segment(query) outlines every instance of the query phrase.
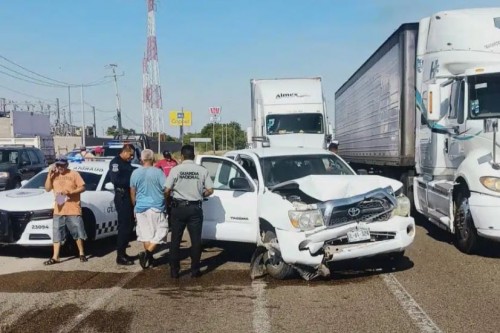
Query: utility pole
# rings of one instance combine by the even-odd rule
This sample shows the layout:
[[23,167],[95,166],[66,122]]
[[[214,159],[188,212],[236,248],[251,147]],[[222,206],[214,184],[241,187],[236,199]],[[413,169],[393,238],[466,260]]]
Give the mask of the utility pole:
[[215,156],[215,117],[214,115],[212,121],[213,126],[212,137],[213,135],[212,143],[213,153]]
[[96,127],[96,119],[95,106],[92,107],[93,111],[93,134],[94,138],[97,137],[96,130],[97,130]]
[[57,131],[59,131],[60,121],[60,109],[59,98],[56,98],[56,110],[57,114],[56,112],[57,118],[56,123]]
[[85,119],[84,100],[83,83],[81,86],[81,102],[82,120],[82,145],[85,146],[86,137],[85,128]]
[[117,113],[118,131],[119,135],[123,134],[122,124],[121,113],[121,107],[120,98],[118,90],[117,78],[116,69],[117,65],[115,64],[110,64],[109,66],[112,70],[115,84],[116,96],[116,107]]
[[183,144],[184,128],[183,129],[184,118],[184,114],[183,107],[181,107],[181,112],[183,116],[182,117],[182,121],[180,127],[180,133],[179,137],[182,144]]
[[72,121],[71,104],[71,89],[69,85],[68,87],[68,112],[69,124],[72,125]]

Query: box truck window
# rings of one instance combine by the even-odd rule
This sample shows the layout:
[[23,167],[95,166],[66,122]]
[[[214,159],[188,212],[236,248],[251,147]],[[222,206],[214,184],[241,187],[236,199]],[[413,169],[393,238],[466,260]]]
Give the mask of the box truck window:
[[266,118],[266,127],[268,135],[286,134],[297,133],[310,133],[319,134],[323,133],[323,116],[320,114],[315,114],[296,113],[292,114],[278,114],[268,115]]
[[486,74],[469,77],[469,104],[470,114],[472,119],[477,118],[483,119],[489,117],[496,118],[500,117],[500,74]]

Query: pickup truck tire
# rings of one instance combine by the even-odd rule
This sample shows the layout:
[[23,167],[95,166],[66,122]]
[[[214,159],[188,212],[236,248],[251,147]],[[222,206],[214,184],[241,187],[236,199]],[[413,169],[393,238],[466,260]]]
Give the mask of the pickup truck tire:
[[465,195],[459,194],[456,201],[455,206],[455,246],[462,252],[469,254],[473,253],[476,249],[478,242],[478,236],[470,210],[468,199]]
[[[267,273],[274,278],[281,280],[285,279],[293,275],[295,271],[293,267],[285,263],[279,254],[276,254],[274,258],[270,259],[267,252],[264,256],[264,260],[266,268]],[[266,231],[263,240],[264,243],[270,243],[277,242],[276,234],[272,231]]]

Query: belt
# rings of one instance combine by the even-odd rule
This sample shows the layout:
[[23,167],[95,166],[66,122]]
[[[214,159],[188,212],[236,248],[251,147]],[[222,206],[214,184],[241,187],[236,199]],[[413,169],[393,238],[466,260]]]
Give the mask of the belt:
[[180,207],[191,206],[198,205],[196,206],[201,206],[202,202],[201,200],[197,201],[192,201],[176,199],[173,199],[172,206],[173,207]]

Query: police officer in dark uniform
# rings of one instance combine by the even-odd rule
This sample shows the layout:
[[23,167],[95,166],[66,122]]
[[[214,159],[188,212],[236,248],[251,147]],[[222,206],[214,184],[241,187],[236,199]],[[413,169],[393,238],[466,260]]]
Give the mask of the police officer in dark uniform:
[[170,228],[172,232],[170,250],[170,272],[172,278],[179,278],[180,263],[179,250],[185,228],[187,227],[191,241],[191,277],[197,277],[201,276],[200,267],[199,268],[202,248],[201,241],[203,217],[202,202],[204,197],[210,196],[213,192],[213,183],[210,177],[207,169],[194,163],[194,146],[190,145],[184,145],[181,149],[181,157],[182,163],[171,170],[166,183],[167,195],[173,194]]
[[130,193],[130,180],[133,169],[131,162],[134,155],[134,146],[130,144],[125,144],[122,148],[121,153],[110,161],[110,177],[115,189],[114,201],[118,217],[117,255],[116,263],[120,265],[134,265],[133,259],[126,254],[126,249],[131,238],[134,226],[134,216]]

